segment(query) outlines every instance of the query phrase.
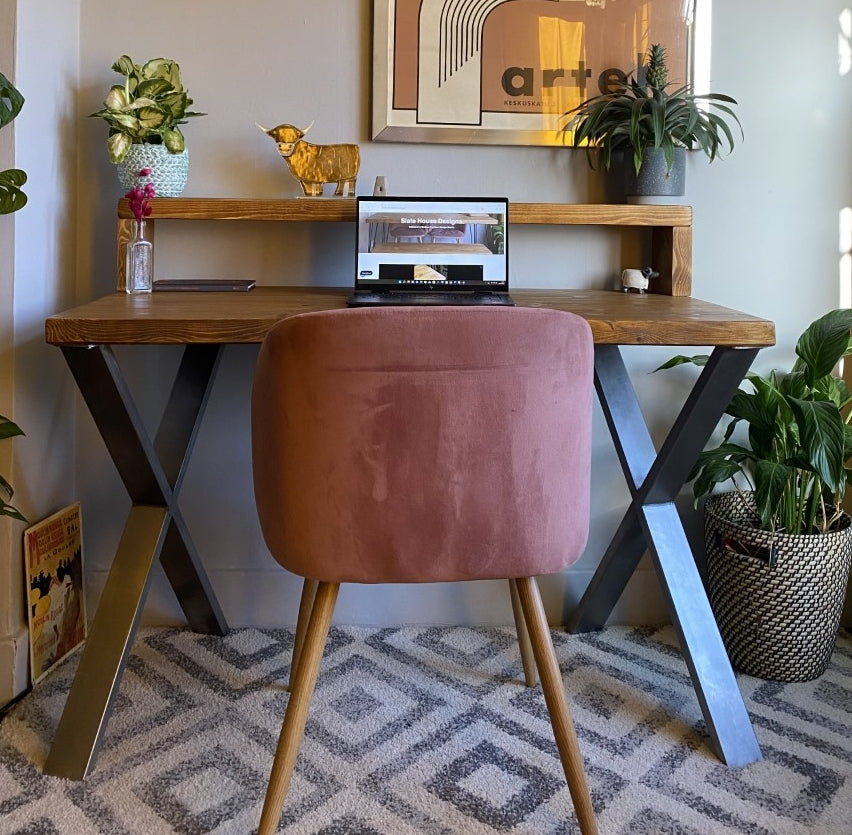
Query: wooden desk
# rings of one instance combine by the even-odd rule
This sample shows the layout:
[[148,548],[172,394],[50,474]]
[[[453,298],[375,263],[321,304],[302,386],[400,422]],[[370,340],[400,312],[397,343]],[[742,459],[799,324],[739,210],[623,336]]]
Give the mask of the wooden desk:
[[[348,290],[322,288],[258,288],[247,293],[170,293],[132,296],[120,292],[48,318],[45,325],[46,341],[61,348],[133,503],[45,767],[45,773],[82,780],[93,767],[142,610],[153,563],[159,557],[193,630],[225,635],[227,627],[176,501],[224,346],[233,343],[259,343],[276,321],[303,312],[344,308]],[[514,290],[517,304],[573,311],[589,320],[595,340],[595,385],[633,499],[569,627],[576,630],[600,628],[604,624],[646,548],[650,549],[715,750],[725,762],[738,766],[761,758],[759,748],[674,504],[690,470],[759,349],[774,344],[773,323],[689,297],[626,294],[606,291]],[[620,353],[619,345],[714,346],[712,354],[658,454],[651,440]],[[152,440],[144,427],[111,347],[117,344],[181,345],[183,356],[157,434]]]

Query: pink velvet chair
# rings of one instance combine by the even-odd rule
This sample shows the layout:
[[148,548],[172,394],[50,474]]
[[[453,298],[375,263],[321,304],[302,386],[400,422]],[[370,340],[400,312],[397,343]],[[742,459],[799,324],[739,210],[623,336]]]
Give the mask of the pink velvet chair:
[[449,227],[432,227],[429,232],[430,240],[437,243],[445,242],[452,243],[458,243],[466,237],[466,224],[456,224]]
[[258,833],[275,832],[298,754],[340,583],[414,583],[509,578],[527,685],[535,685],[537,667],[563,767],[582,833],[597,832],[582,760],[557,661],[534,576],[562,571],[580,557],[588,537],[589,514],[593,344],[588,323],[571,313],[529,308],[404,307],[393,309],[348,309],[294,316],[274,325],[260,348],[251,400],[254,485],[261,528],[272,555],[283,567],[305,579],[291,669],[291,690]]
[[424,239],[430,232],[430,227],[426,226],[410,224],[391,224],[388,230],[388,238],[396,242],[415,242],[422,243]]

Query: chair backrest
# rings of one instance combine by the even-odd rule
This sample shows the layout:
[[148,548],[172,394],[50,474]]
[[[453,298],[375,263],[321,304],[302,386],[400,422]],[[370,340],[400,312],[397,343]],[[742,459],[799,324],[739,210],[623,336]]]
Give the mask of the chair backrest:
[[571,313],[529,308],[407,307],[392,309],[350,309],[304,314],[283,320],[269,331],[258,356],[252,398],[253,473],[257,507],[265,540],[274,558],[291,572],[316,580],[336,582],[423,582],[522,577],[556,572],[578,560],[586,544],[589,520],[593,345],[589,324]]

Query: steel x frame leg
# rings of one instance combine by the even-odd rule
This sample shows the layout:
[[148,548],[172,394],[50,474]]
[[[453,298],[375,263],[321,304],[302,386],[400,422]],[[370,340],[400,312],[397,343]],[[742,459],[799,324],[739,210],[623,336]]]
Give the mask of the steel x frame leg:
[[658,454],[645,423],[618,346],[600,345],[595,348],[595,386],[633,499],[591,582],[569,622],[569,631],[580,632],[602,629],[647,547],[663,588],[680,643],[716,752],[727,765],[739,766],[762,759],[760,750],[674,502],[694,463],[756,355],[757,349],[715,348]]
[[186,347],[156,437],[151,442],[110,346],[68,347],[61,349],[128,492],[132,506],[44,768],[44,773],[81,781],[94,764],[142,612],[154,562],[158,557],[191,627],[196,631],[222,635],[229,631],[176,502],[224,346],[220,345],[191,345]]

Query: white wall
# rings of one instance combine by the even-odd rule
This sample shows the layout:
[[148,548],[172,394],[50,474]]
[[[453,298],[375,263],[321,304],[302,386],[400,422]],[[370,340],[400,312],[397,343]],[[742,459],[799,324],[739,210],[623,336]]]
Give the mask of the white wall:
[[[27,640],[22,608],[23,602],[20,556],[15,529],[18,525],[9,519],[0,519],[0,705],[5,704],[20,693],[26,685],[27,667]],[[14,294],[15,215],[0,216],[0,333],[0,412],[7,416],[14,417],[14,321],[12,313]],[[15,28],[15,4],[7,0],[0,0],[0,69],[14,84]],[[0,134],[0,171],[15,167],[14,130],[8,125]],[[12,473],[15,452],[13,443],[0,443],[0,473],[14,484]]]
[[[0,158],[0,168],[19,167],[28,173],[28,204],[15,215],[0,217],[0,293],[2,297],[2,412],[12,416],[27,435],[4,445],[2,471],[15,486],[15,505],[31,520],[42,518],[71,501],[74,494],[74,399],[72,386],[58,351],[43,344],[44,317],[74,302],[76,219],[76,107],[79,0],[57,4],[48,0],[0,0],[0,66],[25,96],[25,105],[12,126],[3,130],[4,137],[14,137],[14,155]],[[28,651],[23,570],[21,523],[2,519],[0,565],[0,706],[27,687]]]
[[[105,153],[106,126],[89,118],[115,79],[109,66],[123,52],[140,61],[159,55],[179,60],[197,108],[210,114],[186,126],[192,162],[186,196],[296,196],[299,190],[270,143],[253,125],[317,121],[311,136],[316,142],[359,141],[363,155],[358,192],[370,192],[375,175],[386,175],[392,193],[504,192],[515,201],[585,202],[600,191],[581,153],[562,149],[377,143],[370,142],[370,0],[317,0],[301,4],[254,0],[237,9],[231,0],[146,0],[142,18],[139,4],[125,0],[81,0],[78,119],[78,295],[85,300],[114,288],[114,211],[120,188]],[[850,76],[838,75],[838,17],[850,0],[816,0],[803,15],[799,2],[717,0],[713,5],[712,87],[738,97],[747,139],[731,157],[709,166],[696,154],[690,161],[688,197],[695,210],[694,295],[776,320],[779,346],[759,356],[758,366],[789,362],[795,337],[810,320],[838,303],[838,213],[852,202]],[[255,349],[244,347],[228,350],[182,496],[182,505],[230,623],[292,624],[298,588],[265,553],[257,526],[251,489],[247,403]],[[349,232],[333,225],[187,224],[157,229],[158,275],[250,275],[261,283],[342,284],[349,281]],[[620,251],[609,237],[591,231],[523,228],[514,237],[513,281],[519,286],[606,286],[620,266]],[[466,586],[447,591],[350,589],[340,597],[338,621],[365,623],[510,621],[509,601],[502,588]],[[102,585],[127,507],[122,488],[84,410],[78,420],[76,493],[83,501],[87,578],[94,598]],[[595,439],[592,535],[587,553],[574,571],[543,586],[552,620],[581,593],[625,507],[628,498],[600,414]],[[688,371],[650,376],[650,371],[673,351],[643,347],[625,352],[654,436],[662,439],[687,388]],[[163,402],[166,376],[177,360],[171,350],[121,352],[141,393]],[[630,620],[664,618],[653,574],[645,565],[629,587],[618,617]],[[180,621],[180,614],[160,573],[146,609],[149,622]]]

